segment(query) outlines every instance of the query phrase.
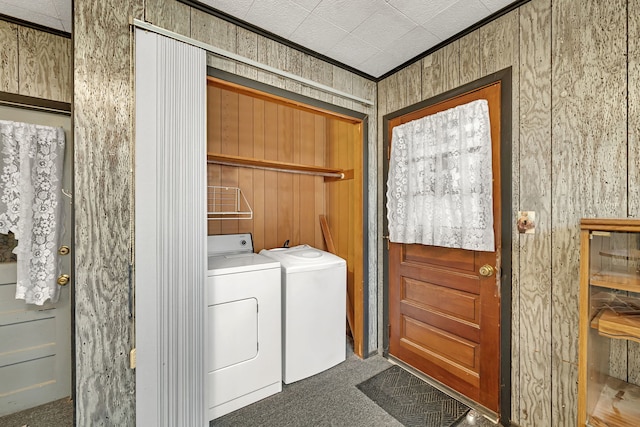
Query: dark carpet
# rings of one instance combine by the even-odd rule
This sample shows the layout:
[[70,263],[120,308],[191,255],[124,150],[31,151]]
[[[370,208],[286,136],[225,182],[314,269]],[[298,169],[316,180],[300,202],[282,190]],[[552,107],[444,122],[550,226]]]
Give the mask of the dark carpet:
[[69,398],[65,398],[9,415],[0,417],[0,427],[73,427],[73,414],[74,408],[73,401]]
[[406,427],[449,427],[457,424],[470,408],[428,384],[422,380],[396,365],[389,368],[356,386],[372,400]]

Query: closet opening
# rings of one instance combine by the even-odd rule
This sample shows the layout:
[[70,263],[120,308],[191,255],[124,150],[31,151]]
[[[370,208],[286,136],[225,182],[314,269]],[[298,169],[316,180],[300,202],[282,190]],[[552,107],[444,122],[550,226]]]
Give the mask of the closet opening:
[[[255,253],[265,249],[306,244],[326,251],[335,248],[335,253],[347,261],[347,283],[345,332],[353,337],[354,352],[360,357],[368,355],[367,274],[367,208],[365,175],[367,122],[366,115],[209,67],[207,82],[207,135],[208,235],[252,233]],[[230,191],[237,202],[236,212],[219,206],[220,191]],[[321,218],[326,218],[326,223],[321,225]]]

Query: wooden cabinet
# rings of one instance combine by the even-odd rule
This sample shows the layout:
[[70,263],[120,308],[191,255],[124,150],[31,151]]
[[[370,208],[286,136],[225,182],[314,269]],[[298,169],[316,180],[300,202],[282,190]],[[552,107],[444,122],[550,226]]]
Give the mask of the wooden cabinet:
[[640,386],[613,377],[611,366],[616,363],[611,354],[613,340],[632,340],[640,343],[640,219],[582,219],[581,224],[580,306],[578,426],[608,427],[619,426],[640,426]]

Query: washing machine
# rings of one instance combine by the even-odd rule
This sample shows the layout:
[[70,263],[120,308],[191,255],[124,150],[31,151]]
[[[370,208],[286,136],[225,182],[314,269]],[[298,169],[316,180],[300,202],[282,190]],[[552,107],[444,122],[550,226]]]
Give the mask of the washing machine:
[[282,270],[283,382],[287,384],[312,376],[336,365],[345,360],[346,356],[346,261],[336,255],[305,245],[290,248],[279,248],[261,251],[260,253],[280,262]]
[[279,261],[253,253],[252,234],[208,235],[208,266],[207,289],[208,321],[206,326],[207,346],[207,376],[209,419],[214,419],[276,393],[282,390],[281,304],[281,271]]

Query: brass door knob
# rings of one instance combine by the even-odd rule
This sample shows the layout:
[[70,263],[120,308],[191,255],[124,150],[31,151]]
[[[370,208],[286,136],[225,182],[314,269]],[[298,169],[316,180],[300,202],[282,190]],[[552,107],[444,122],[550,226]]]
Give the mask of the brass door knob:
[[486,264],[479,268],[479,273],[481,276],[488,277],[494,274],[494,267],[488,264]]
[[58,285],[63,286],[67,285],[68,284],[70,280],[70,276],[66,274],[63,274],[59,276],[57,280]]
[[61,255],[67,255],[70,253],[70,249],[68,246],[64,245],[65,246],[61,246],[58,250],[58,253]]

